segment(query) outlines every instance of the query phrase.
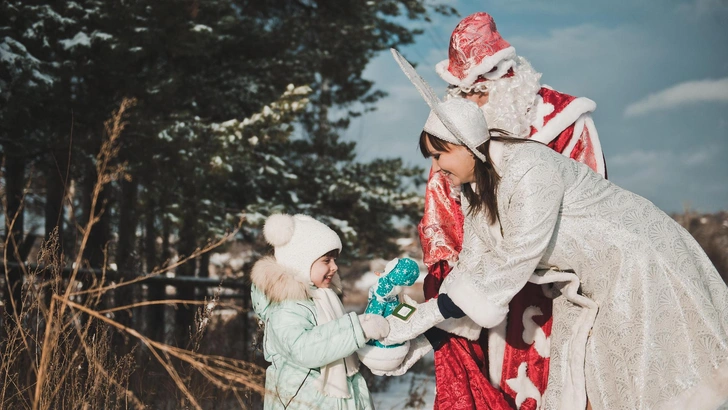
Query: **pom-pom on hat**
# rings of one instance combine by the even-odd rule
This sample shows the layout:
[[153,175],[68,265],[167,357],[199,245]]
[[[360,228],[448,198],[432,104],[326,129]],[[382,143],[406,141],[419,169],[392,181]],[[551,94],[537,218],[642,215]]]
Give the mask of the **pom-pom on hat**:
[[310,270],[312,265],[318,258],[335,249],[341,251],[342,245],[340,238],[331,228],[309,216],[300,214],[292,216],[285,214],[273,214],[265,221],[264,234],[266,241],[275,248],[275,258],[278,263],[296,272],[296,279],[305,284],[310,284]]
[[444,80],[453,85],[462,88],[467,88],[472,86],[480,76],[489,80],[500,78],[505,74],[515,65],[515,49],[507,41],[503,39],[498,31],[492,16],[483,12],[478,12],[465,17],[456,27],[451,36],[448,54],[449,58],[440,62],[436,66],[436,71]]

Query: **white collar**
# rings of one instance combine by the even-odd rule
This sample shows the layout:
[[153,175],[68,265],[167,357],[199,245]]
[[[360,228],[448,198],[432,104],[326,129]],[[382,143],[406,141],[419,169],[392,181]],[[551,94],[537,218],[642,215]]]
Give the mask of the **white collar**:
[[494,168],[499,175],[501,175],[500,170],[503,164],[504,146],[504,142],[491,140],[489,147],[489,151],[491,162]]

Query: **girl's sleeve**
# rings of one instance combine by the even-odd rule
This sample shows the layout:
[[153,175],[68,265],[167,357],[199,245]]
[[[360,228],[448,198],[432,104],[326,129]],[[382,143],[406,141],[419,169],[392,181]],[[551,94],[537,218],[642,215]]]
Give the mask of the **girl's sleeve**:
[[348,356],[352,354],[367,342],[355,311],[335,320],[322,325],[316,325],[311,321],[313,314],[308,308],[298,305],[287,307],[283,307],[271,315],[266,327],[269,334],[269,339],[279,347],[279,352],[294,363],[306,368],[318,368]]
[[492,249],[486,249],[475,234],[476,230],[489,229],[469,216],[465,220],[463,248],[457,264],[442,286],[457,306],[479,325],[490,328],[500,323],[507,315],[509,302],[525,285],[545,253],[553,235],[559,216],[564,193],[564,183],[556,162],[541,159],[535,161],[515,183],[512,188],[505,187],[511,193],[500,217],[503,240]]

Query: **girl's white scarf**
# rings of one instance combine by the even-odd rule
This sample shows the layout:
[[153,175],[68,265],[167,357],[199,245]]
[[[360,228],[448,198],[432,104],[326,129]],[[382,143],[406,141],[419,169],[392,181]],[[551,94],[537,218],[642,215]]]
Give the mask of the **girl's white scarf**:
[[[316,388],[322,393],[327,396],[339,398],[350,398],[351,395],[348,389],[347,377],[358,373],[359,363],[356,353],[342,359],[339,359],[320,368],[321,373],[315,384]],[[345,315],[343,306],[339,298],[333,290],[326,288],[317,288],[311,291],[315,305],[317,309],[317,324],[321,325],[337,319]]]

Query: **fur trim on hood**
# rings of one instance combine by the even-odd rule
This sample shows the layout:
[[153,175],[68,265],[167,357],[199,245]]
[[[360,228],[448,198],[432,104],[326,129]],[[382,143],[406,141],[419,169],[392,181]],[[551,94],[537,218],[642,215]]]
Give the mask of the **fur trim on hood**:
[[[264,293],[271,303],[277,303],[288,300],[305,300],[310,298],[309,285],[296,279],[296,271],[292,269],[277,263],[273,256],[266,256],[257,261],[252,269],[251,276],[251,281],[260,291]],[[337,294],[341,294],[341,283],[338,273],[332,278],[331,287]]]

